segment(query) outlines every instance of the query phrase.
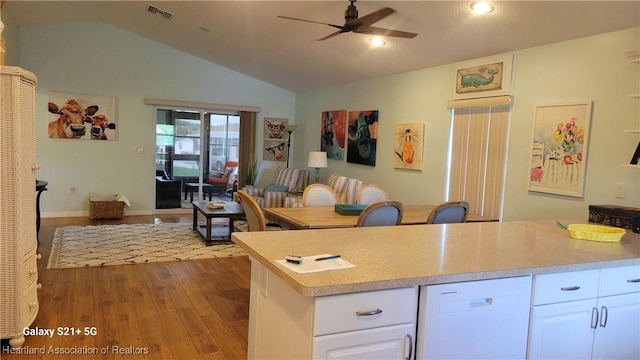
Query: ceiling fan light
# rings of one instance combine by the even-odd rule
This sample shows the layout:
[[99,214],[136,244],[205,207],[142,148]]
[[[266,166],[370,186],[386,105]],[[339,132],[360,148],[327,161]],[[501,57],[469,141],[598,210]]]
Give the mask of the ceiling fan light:
[[486,2],[475,2],[471,4],[471,9],[476,13],[488,13],[493,11],[494,7],[488,3]]
[[377,47],[378,46],[382,46],[386,45],[386,40],[385,42],[382,38],[376,37],[369,39],[370,44]]

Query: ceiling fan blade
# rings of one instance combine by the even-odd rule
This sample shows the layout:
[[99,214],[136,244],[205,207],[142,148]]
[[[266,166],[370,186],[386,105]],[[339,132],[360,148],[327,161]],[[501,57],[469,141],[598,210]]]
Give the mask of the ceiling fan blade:
[[305,22],[314,23],[324,25],[326,25],[340,29],[344,28],[342,27],[344,26],[327,23],[316,21],[304,19],[297,18],[285,16],[282,16],[278,15],[277,17],[285,19],[300,21]]
[[337,31],[317,40],[318,41],[320,41],[328,39],[336,36],[340,34],[344,33],[344,31]]
[[366,27],[375,23],[392,14],[396,12],[395,10],[390,8],[386,7],[364,16],[346,23],[345,26],[349,26],[354,28],[361,27]]
[[414,38],[419,34],[415,33],[407,32],[382,28],[374,27],[368,26],[370,27],[358,28],[352,32],[358,33],[375,35],[395,37],[406,38]]

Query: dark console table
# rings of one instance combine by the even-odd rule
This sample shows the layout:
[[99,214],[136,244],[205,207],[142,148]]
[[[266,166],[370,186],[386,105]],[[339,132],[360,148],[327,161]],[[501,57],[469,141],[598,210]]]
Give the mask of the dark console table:
[[47,190],[48,181],[36,180],[36,190],[37,194],[36,199],[36,219],[37,239],[39,244],[39,232],[41,220],[40,209],[40,197],[42,192]]

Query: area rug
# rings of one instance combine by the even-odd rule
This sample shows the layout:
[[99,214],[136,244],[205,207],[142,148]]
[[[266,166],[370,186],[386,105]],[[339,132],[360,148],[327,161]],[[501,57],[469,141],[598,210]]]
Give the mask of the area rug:
[[[193,230],[191,223],[164,223],[157,224],[110,225],[92,226],[71,226],[56,229],[48,264],[47,268],[69,268],[102,266],[202,259],[247,255],[240,247],[229,241],[223,241],[207,247],[200,235]],[[224,233],[228,234],[228,221],[211,227],[215,235]],[[234,221],[237,230],[246,231],[246,221]]]

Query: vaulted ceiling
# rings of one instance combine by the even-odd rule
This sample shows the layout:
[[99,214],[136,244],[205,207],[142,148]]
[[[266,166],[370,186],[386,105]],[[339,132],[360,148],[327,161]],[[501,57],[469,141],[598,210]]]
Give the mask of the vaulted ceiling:
[[[356,2],[360,18],[383,7],[394,8],[397,12],[378,22],[374,26],[419,33],[414,39],[386,37],[387,46],[374,48],[368,43],[370,35],[347,33],[322,41],[317,40],[337,30],[326,25],[282,19],[280,15],[342,25],[348,1],[147,1],[8,1],[4,5],[19,26],[35,26],[47,24],[98,20],[252,77],[295,92],[309,90],[400,73],[583,37],[640,26],[640,1],[494,1],[495,11],[482,15],[471,14],[470,1],[361,1]],[[148,11],[149,4],[160,10],[154,14]]]

